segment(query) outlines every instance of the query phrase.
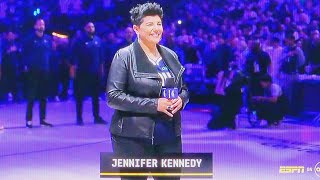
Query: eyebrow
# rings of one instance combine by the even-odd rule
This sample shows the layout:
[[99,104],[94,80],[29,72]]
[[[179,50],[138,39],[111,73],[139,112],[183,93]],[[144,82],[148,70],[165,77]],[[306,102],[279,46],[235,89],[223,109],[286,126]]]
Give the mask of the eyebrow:
[[[150,21],[151,22],[146,22],[146,24],[154,24],[154,22]],[[162,25],[162,22],[160,21],[158,22],[156,22],[156,24],[161,23]]]

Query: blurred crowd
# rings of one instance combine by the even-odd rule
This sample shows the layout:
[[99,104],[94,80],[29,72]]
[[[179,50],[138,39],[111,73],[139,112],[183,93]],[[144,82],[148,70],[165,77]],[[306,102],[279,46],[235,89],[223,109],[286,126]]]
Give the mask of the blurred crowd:
[[[316,0],[229,0],[222,1],[218,0],[181,0],[175,1],[159,0],[164,9],[164,32],[162,43],[175,51],[178,55],[182,64],[201,64],[206,70],[206,77],[216,77],[219,72],[234,66],[249,75],[258,71],[270,74],[273,81],[285,88],[291,88],[290,82],[296,78],[296,74],[320,74],[320,37],[319,33],[320,13],[320,2]],[[141,1],[107,0],[62,0],[58,1],[50,0],[27,1],[17,0],[0,1],[0,26],[2,42],[1,47],[2,52],[0,94],[2,101],[12,98],[18,101],[23,99],[24,83],[24,68],[20,63],[23,58],[22,40],[32,32],[34,19],[41,16],[46,22],[46,32],[53,37],[52,73],[52,91],[50,97],[54,100],[67,99],[70,79],[69,72],[70,49],[73,45],[76,39],[80,37],[85,23],[89,21],[95,22],[96,33],[102,40],[105,51],[105,64],[106,74],[114,54],[118,49],[131,43],[135,38],[129,19],[129,10],[132,6]],[[282,78],[290,80],[284,83]]]

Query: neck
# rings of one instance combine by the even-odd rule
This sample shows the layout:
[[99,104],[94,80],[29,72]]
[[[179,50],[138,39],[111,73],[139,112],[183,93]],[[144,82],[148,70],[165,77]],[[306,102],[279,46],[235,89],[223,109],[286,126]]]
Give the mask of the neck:
[[145,52],[147,54],[151,54],[155,56],[156,56],[158,52],[156,44],[150,44],[149,42],[149,44],[142,41],[143,40],[138,39],[138,41],[142,48]]
[[36,31],[35,34],[39,37],[41,37],[45,34],[42,32]]
[[92,39],[93,39],[94,35],[92,34],[87,33],[87,36]]

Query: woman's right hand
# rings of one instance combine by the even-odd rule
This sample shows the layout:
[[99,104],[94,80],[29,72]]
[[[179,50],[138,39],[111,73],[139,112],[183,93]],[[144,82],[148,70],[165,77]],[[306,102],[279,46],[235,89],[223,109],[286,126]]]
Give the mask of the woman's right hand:
[[173,117],[173,114],[167,110],[170,109],[167,107],[172,107],[172,102],[169,100],[165,98],[159,98],[158,101],[157,111],[162,112],[166,114],[171,117]]

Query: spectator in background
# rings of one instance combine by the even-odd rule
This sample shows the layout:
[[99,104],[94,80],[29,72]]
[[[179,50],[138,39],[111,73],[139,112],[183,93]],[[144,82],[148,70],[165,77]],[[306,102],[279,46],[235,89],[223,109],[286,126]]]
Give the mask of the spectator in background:
[[313,19],[310,24],[311,24],[309,29],[312,31],[313,30],[317,30],[319,27],[319,20],[315,19]]
[[115,53],[120,46],[119,41],[114,32],[109,32],[105,34],[103,38],[104,48],[105,48],[104,50],[106,53],[106,59],[110,61],[112,60]]
[[217,74],[218,70],[215,66],[214,64],[216,59],[216,42],[212,42],[205,48],[203,58],[203,64],[209,69],[205,72],[207,73],[206,76],[209,77],[213,77]]
[[176,42],[175,38],[174,33],[168,33],[170,32],[166,33],[162,39],[163,44],[167,45],[165,46],[171,49],[175,49],[173,48],[175,47],[177,42]]
[[184,50],[183,47],[184,46],[183,39],[182,37],[177,37],[179,38],[176,38],[174,47],[173,48],[173,49],[177,54],[182,65],[186,64],[186,57],[185,57],[186,55]]
[[72,1],[71,2],[68,11],[68,13],[76,15],[83,14],[85,13],[85,10],[83,8],[83,1],[81,0],[74,0]]
[[307,46],[306,52],[307,58],[307,65],[305,69],[305,71],[309,74],[320,74],[320,39],[319,30],[314,30],[310,32],[311,39],[308,41]]
[[124,32],[125,34],[124,38],[125,38],[122,44],[121,43],[121,47],[124,47],[130,45],[132,42],[133,44],[135,34],[134,33],[133,29],[131,28],[133,27],[127,27]]
[[247,40],[251,38],[253,34],[253,29],[252,25],[248,24],[246,24],[242,27],[243,29],[243,35]]
[[286,46],[284,49],[283,57],[281,61],[282,62],[280,70],[281,71],[280,80],[281,84],[280,85],[283,89],[283,91],[289,99],[289,103],[292,104],[293,99],[292,94],[292,90],[293,84],[297,79],[299,71],[300,73],[303,69],[303,65],[305,64],[305,57],[303,52],[300,47],[297,46],[295,38],[292,34],[287,34],[286,41],[285,39]]
[[5,97],[9,92],[9,97],[11,96],[15,102],[16,101],[19,100],[18,95],[18,89],[19,71],[20,71],[19,67],[21,67],[21,48],[20,44],[17,43],[16,38],[17,40],[17,35],[14,31],[9,31],[5,34],[5,38],[3,44],[3,51],[2,56],[3,60],[2,65],[2,81],[4,89],[4,93]]
[[50,61],[50,88],[49,99],[51,100],[58,101],[56,102],[60,101],[58,94],[59,94],[59,67],[61,59],[61,55],[57,48],[58,44],[58,39],[57,37],[53,37],[52,44],[52,53]]
[[[51,100],[58,101],[62,100],[66,100],[68,98],[69,80],[70,82],[69,71],[70,66],[69,63],[69,52],[68,39],[66,38],[62,38],[55,36],[54,35],[52,46],[53,50],[52,53],[50,71],[51,84],[50,95]],[[60,89],[61,86],[61,91]]]
[[[120,47],[124,47],[124,44],[119,43],[119,41],[114,32],[109,32],[105,34],[102,40],[103,40],[103,49],[105,57],[105,61],[104,68],[106,76],[108,76],[109,72],[109,71],[113,57],[116,52]],[[106,82],[105,80],[104,85]]]
[[197,48],[195,43],[195,39],[191,36],[188,35],[184,36],[184,43],[183,47],[185,56],[185,63],[187,63],[198,64],[200,59],[199,52]]
[[[212,73],[212,74],[216,75],[219,71],[228,69],[229,65],[230,62],[235,60],[235,49],[224,40],[222,39],[224,38],[220,37],[218,40],[218,44],[215,51],[213,56],[214,58],[213,62],[208,66],[208,68]],[[219,35],[221,36],[223,35]],[[230,41],[232,41],[231,39]]]
[[81,30],[77,30],[71,39],[70,46],[71,47],[75,46],[74,45],[77,41],[79,39],[82,37],[82,31]]
[[276,37],[280,39],[280,44],[283,45],[285,38],[286,30],[286,26],[283,24],[279,24],[275,33],[274,32],[274,37]]
[[60,83],[62,88],[60,93],[59,94],[59,99],[62,100],[67,100],[68,98],[68,94],[70,79],[70,73],[69,75],[70,69],[70,52],[69,39],[67,38],[63,38],[65,39],[59,39],[57,49],[59,51],[60,55],[60,61],[58,73],[59,73],[58,78],[59,76],[59,85]]
[[240,37],[239,44],[237,51],[235,53],[236,58],[238,65],[239,70],[243,72],[244,66],[246,59],[247,54],[245,54],[246,49],[247,51],[247,46],[248,46],[244,38],[242,37]]
[[284,50],[284,51],[283,63],[281,69],[283,73],[288,74],[296,74],[300,72],[302,67],[305,63],[305,58],[304,53],[302,50],[298,45],[297,47],[297,43],[296,39],[293,34],[288,34],[286,38],[286,46]]
[[281,61],[283,57],[283,48],[280,44],[280,39],[276,37],[272,37],[274,38],[271,38],[270,46],[266,48],[266,52],[269,54],[271,61],[270,69],[269,73],[275,83],[279,84],[280,72],[280,68],[282,63]]

